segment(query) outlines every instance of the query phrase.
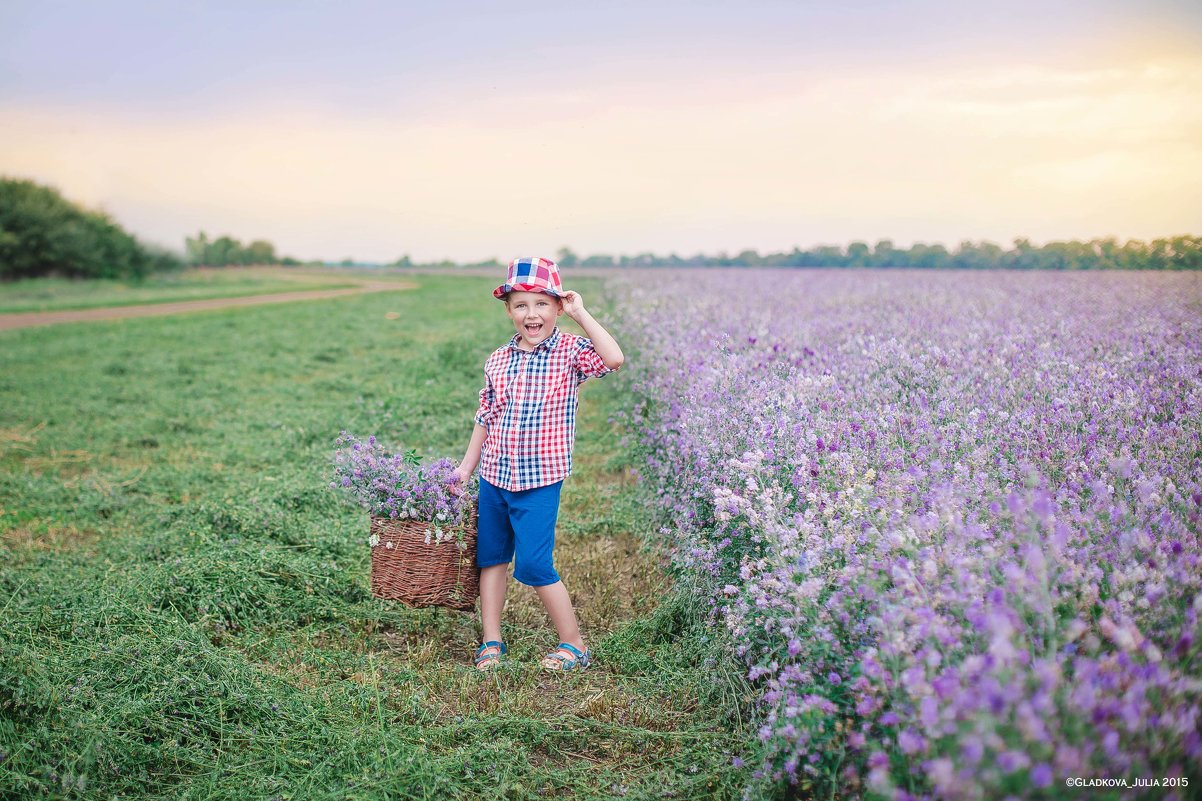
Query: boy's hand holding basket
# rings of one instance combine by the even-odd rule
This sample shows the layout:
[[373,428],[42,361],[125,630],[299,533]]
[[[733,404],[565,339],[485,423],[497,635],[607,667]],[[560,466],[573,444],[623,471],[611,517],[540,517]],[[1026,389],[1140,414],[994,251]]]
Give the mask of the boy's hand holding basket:
[[365,443],[343,431],[336,443],[333,486],[371,514],[369,543],[372,548],[371,589],[375,597],[399,600],[415,607],[439,606],[460,610],[473,610],[479,590],[479,570],[476,566],[476,493],[462,471],[446,458],[423,464],[413,451],[392,455],[383,453],[372,436]]

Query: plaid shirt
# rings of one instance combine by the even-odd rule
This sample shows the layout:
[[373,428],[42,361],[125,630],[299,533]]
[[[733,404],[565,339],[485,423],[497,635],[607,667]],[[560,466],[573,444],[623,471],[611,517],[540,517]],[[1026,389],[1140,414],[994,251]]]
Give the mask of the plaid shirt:
[[520,333],[490,355],[485,364],[486,383],[480,393],[480,403],[474,422],[486,427],[488,432],[481,451],[480,476],[495,486],[512,491],[519,491],[551,484],[567,477],[571,472],[579,384],[588,378],[604,376],[614,370],[605,365],[590,339],[562,331],[556,326],[550,336],[529,352],[518,348]]

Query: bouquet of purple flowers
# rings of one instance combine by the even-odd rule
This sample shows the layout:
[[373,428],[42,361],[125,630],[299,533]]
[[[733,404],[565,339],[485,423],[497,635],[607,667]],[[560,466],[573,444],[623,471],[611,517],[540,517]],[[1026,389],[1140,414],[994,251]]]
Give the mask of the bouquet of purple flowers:
[[[344,430],[337,439],[334,457],[334,478],[330,486],[342,492],[346,498],[378,517],[428,522],[426,543],[441,542],[455,531],[460,531],[470,512],[475,492],[465,487],[461,494],[453,490],[449,481],[456,466],[449,457],[423,463],[412,449],[403,453],[391,454],[384,452],[372,435],[364,442]],[[380,541],[374,534],[369,542],[374,547]]]

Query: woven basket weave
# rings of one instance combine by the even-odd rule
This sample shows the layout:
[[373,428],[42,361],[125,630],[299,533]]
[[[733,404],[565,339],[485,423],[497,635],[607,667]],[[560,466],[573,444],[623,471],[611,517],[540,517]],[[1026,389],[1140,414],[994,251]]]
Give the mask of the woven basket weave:
[[[398,600],[415,607],[437,606],[466,611],[473,610],[479,593],[479,570],[476,564],[476,511],[474,507],[462,529],[444,529],[445,537],[441,543],[426,543],[426,531],[432,524],[424,521],[398,520],[377,516],[371,518],[371,533],[379,537],[379,544],[372,547],[371,574],[371,590],[374,597]],[[455,535],[456,530],[462,530],[466,547],[462,551]]]

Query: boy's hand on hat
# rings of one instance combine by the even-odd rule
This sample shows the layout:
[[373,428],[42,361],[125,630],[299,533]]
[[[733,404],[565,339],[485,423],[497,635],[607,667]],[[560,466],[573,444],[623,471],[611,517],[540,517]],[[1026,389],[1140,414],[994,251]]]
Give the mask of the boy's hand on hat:
[[565,291],[562,296],[562,302],[565,313],[574,320],[585,311],[584,303],[580,294],[574,291]]

